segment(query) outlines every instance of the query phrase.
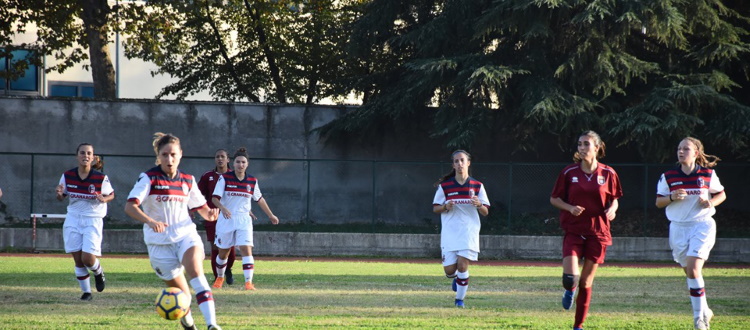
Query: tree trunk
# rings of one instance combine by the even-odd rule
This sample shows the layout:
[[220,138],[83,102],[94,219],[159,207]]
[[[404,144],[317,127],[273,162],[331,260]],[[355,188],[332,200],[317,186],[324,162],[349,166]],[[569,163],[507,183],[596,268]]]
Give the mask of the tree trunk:
[[94,88],[94,94],[96,98],[111,99],[115,99],[116,95],[115,74],[108,46],[108,27],[107,25],[109,13],[113,10],[109,7],[107,0],[79,0],[83,11],[82,19],[84,23],[85,35],[88,44]]

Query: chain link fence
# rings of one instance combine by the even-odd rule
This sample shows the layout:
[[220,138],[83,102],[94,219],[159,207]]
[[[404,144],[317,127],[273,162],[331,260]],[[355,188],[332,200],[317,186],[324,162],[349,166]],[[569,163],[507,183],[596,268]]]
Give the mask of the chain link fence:
[[[255,226],[256,230],[351,232],[440,233],[440,216],[430,212],[435,189],[434,183],[451,168],[449,162],[405,162],[313,159],[254,159],[250,160],[248,172],[258,178],[260,187],[269,205],[283,223],[273,227],[259,208],[253,210],[260,217]],[[492,205],[489,216],[483,219],[482,233],[500,235],[559,235],[558,211],[549,204],[549,195],[556,178],[567,163],[477,163],[472,163],[472,175],[484,183]],[[54,190],[63,172],[76,166],[75,156],[66,154],[42,154],[0,153],[0,187],[4,191],[0,203],[0,222],[7,226],[29,226],[30,213],[65,213],[67,201],[56,201]],[[654,206],[656,185],[660,175],[674,164],[607,164],[614,167],[621,179],[624,191],[617,217],[612,225],[613,236],[646,236],[667,237],[668,223],[662,210]],[[728,200],[717,209],[718,236],[723,237],[750,237],[750,226],[743,224],[750,216],[750,197],[745,188],[750,182],[746,174],[750,168],[750,164],[720,163],[716,171],[727,191]],[[128,195],[140,173],[154,166],[154,156],[104,155],[104,172],[109,176],[117,196],[110,204],[104,228],[140,228],[139,224],[125,215],[124,206]],[[213,167],[213,157],[183,157],[179,169],[198,178]],[[58,221],[50,226],[60,226]]]

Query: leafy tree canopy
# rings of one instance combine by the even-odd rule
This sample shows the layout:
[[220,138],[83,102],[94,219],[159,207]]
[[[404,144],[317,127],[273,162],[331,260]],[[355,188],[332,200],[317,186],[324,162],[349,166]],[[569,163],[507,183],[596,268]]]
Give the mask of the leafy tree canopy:
[[649,1],[633,0],[518,0],[500,1],[478,0],[374,0],[367,7],[352,32],[350,53],[359,65],[358,75],[349,86],[363,95],[364,106],[324,128],[323,133],[332,136],[369,132],[423,118],[425,111],[433,123],[432,136],[446,140],[447,148],[468,148],[483,134],[500,131],[517,143],[519,149],[533,148],[539,144],[539,135],[554,134],[565,144],[585,129],[593,129],[609,135],[610,144],[631,145],[637,148],[646,160],[661,160],[672,155],[677,140],[689,135],[705,139],[709,145],[723,144],[744,157],[750,156],[750,108],[746,99],[737,99],[749,89],[748,5],[740,1],[696,0]]
[[126,38],[126,56],[154,62],[158,67],[151,75],[165,74],[178,78],[177,82],[165,87],[157,96],[175,95],[179,100],[206,89],[215,100],[245,100],[255,102],[296,103],[311,104],[327,97],[345,96],[346,92],[341,90],[341,77],[347,76],[344,47],[348,40],[350,25],[359,14],[360,1],[354,0],[341,1],[327,0],[294,1],[276,0],[257,1],[239,0],[214,1],[210,0],[183,1],[179,0],[164,0],[129,6],[123,12]]

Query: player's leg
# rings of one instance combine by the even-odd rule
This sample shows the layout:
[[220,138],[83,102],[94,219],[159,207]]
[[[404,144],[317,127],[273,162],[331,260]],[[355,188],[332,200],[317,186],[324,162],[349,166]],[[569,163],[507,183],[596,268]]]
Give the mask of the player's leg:
[[214,261],[216,265],[216,278],[213,284],[213,288],[221,288],[225,281],[226,272],[225,273],[228,262],[228,257],[235,242],[235,231],[230,231],[226,232],[222,231],[217,231],[216,238],[214,242],[219,249]]
[[457,255],[456,251],[447,251],[443,250],[441,255],[442,259],[442,263],[446,277],[452,280],[452,289],[455,293],[457,291],[457,287],[456,280],[458,268],[457,262]]
[[565,290],[562,299],[562,307],[567,310],[571,308],[580,278],[579,271],[579,256],[582,255],[583,243],[583,238],[578,235],[566,234],[563,239],[563,268],[562,283]]
[[229,248],[229,254],[227,258],[227,262],[225,271],[226,283],[230,285],[234,283],[233,278],[232,268],[234,264],[236,257],[235,247],[234,246]]
[[245,290],[256,290],[253,283],[254,269],[254,258],[252,254],[252,246],[244,245],[238,246],[242,259],[242,263],[244,279],[244,286]]
[[241,254],[244,279],[244,286],[245,290],[256,290],[253,283],[254,267],[254,259],[252,254],[253,242],[253,235],[252,226],[248,229],[237,230],[236,235],[236,240],[235,244],[237,244]]
[[[181,289],[187,295],[189,304],[190,306],[191,296],[191,292],[189,288],[188,284],[183,274],[181,273],[176,277],[169,280],[164,280],[167,287],[176,287]],[[188,313],[182,318],[180,320],[181,325],[184,329],[197,330],[192,314],[191,310],[188,308]]]
[[217,256],[219,252],[219,248],[215,245],[216,233],[216,225],[218,221],[209,221],[205,220],[204,224],[207,240],[211,245],[211,262],[212,272],[215,278],[217,277],[216,260]]
[[101,250],[103,223],[102,218],[92,218],[87,220],[90,221],[89,225],[82,228],[83,239],[82,248],[83,253],[81,254],[82,261],[86,268],[94,274],[97,292],[102,292],[105,288],[105,280],[103,268],[100,263],[98,256],[101,256]]
[[684,270],[687,277],[687,284],[690,295],[691,304],[693,311],[694,325],[696,329],[708,329],[710,326],[710,321],[713,316],[713,312],[708,306],[705,291],[705,285],[702,273],[703,266],[715,242],[715,222],[712,220],[698,223],[691,228],[689,235],[688,248],[686,253]]
[[593,287],[593,283],[596,271],[598,268],[598,264],[591,260],[585,259],[581,272],[581,276],[579,284],[579,291],[576,300],[576,312],[575,316],[574,329],[581,329],[587,316],[590,304]]
[[190,285],[196,292],[196,299],[199,307],[209,328],[218,328],[216,320],[215,306],[212,291],[203,271],[203,262],[205,254],[201,238],[196,233],[184,239],[180,243],[179,255],[182,255],[181,263],[185,270],[186,276]]
[[584,261],[581,273],[579,284],[578,294],[576,300],[576,309],[574,325],[574,329],[581,329],[588,313],[593,289],[593,284],[598,265],[603,263],[606,255],[607,245],[593,236],[589,236],[584,239],[584,246],[583,255]]
[[82,292],[81,300],[87,301],[92,299],[89,273],[82,260],[82,247],[83,237],[77,226],[77,219],[68,215],[65,221],[63,228],[63,236],[65,249],[66,253],[70,253],[74,261],[74,272],[80,288]]
[[456,297],[457,307],[463,307],[461,303],[465,298],[468,288],[469,280],[469,269],[470,257],[468,256],[459,255],[457,259],[456,286]]

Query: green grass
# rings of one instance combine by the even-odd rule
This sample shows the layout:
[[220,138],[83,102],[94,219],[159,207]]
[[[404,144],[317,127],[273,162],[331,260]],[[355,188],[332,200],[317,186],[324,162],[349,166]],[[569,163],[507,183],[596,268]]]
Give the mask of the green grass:
[[[454,296],[439,264],[421,264],[370,262],[266,261],[259,257],[256,264],[255,283],[258,291],[248,293],[241,290],[238,284],[214,291],[219,323],[226,329],[269,328],[329,328],[333,327],[382,328],[495,328],[518,329],[571,329],[575,312],[561,310],[561,267],[521,267],[472,265],[470,288],[466,301],[468,308],[460,310],[452,306]],[[163,284],[152,271],[146,258],[108,258],[101,259],[107,275],[107,289],[102,293],[95,293],[93,302],[81,302],[71,258],[37,257],[0,257],[0,328],[7,329],[179,329],[177,322],[162,320],[153,310],[153,301]],[[624,268],[609,266],[599,269],[586,329],[692,329],[692,316],[684,277],[678,268]],[[750,329],[750,269],[709,268],[705,270],[709,303],[716,315],[711,329]],[[195,304],[193,309],[198,325],[204,324]],[[235,276],[242,274],[236,264]]]

